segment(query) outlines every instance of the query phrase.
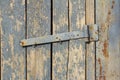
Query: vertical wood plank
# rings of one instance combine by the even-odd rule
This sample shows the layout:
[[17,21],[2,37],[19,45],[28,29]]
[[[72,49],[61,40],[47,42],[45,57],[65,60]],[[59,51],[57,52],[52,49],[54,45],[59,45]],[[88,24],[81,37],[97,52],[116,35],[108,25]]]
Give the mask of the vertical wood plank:
[[86,61],[86,79],[89,80],[95,80],[95,43],[93,42],[89,43],[91,44],[87,44],[87,48]]
[[24,49],[19,45],[19,41],[24,38],[25,38],[25,22],[24,18],[25,6],[24,2],[26,1],[23,0],[0,0],[0,27],[1,33],[0,33],[1,38],[0,42],[1,40],[1,49],[0,47],[1,51],[1,80],[25,80],[25,73],[26,75],[25,68],[25,49]]
[[[52,63],[53,68],[52,77],[53,75],[53,80],[66,80],[67,68],[68,51],[68,42],[66,41],[67,42],[63,42],[53,43],[53,50],[52,57],[53,55],[52,59],[53,65]],[[53,34],[59,33],[68,32],[68,0],[53,0]]]
[[[81,40],[77,39],[79,40],[70,40],[69,47],[69,58],[68,73],[68,80],[85,80],[85,42]],[[84,24],[85,26],[85,0],[69,0],[69,10],[70,26],[70,31],[73,31],[82,30],[83,26]]]
[[[87,48],[86,59],[86,80],[95,80],[95,46],[94,42],[89,42],[91,43],[86,44]],[[94,15],[95,17],[94,12],[94,8],[95,8],[94,4],[94,0],[86,0],[86,24],[89,25],[94,24],[94,17],[95,19]]]
[[120,56],[119,51],[119,44],[120,46],[119,41],[120,43],[119,38],[119,23],[120,19],[119,21],[120,16],[119,14],[120,8],[119,10],[120,1],[118,0],[96,0],[96,21],[98,25],[99,23],[100,27],[100,31],[99,42],[97,42],[97,61],[96,59],[97,63],[97,74],[96,78],[98,78],[95,80],[119,80],[119,78],[120,72],[118,71],[119,69],[118,67],[120,66],[120,62],[118,61],[120,61],[118,57]]
[[106,80],[120,80],[120,70],[119,72],[120,66],[120,0],[116,0],[112,1],[112,5],[111,8],[112,8],[111,13],[111,25],[110,25],[108,34],[109,36],[109,57],[108,70],[106,74],[107,74]]
[[111,19],[111,17],[109,17],[109,9],[111,4],[110,3],[111,0],[103,0],[99,1],[101,0],[96,0],[96,24],[97,24],[101,25],[98,27],[100,28],[99,31],[100,37],[99,35],[99,40],[96,44],[97,49],[95,50],[97,50],[96,53],[96,72],[97,70],[96,75],[96,80],[106,80],[106,75],[107,77],[106,73],[108,69],[108,61],[109,57],[108,48],[108,28],[110,24],[109,19]]
[[[51,4],[50,0],[27,0],[27,37],[29,38],[38,37],[46,35],[51,34],[50,29],[51,31],[51,25],[50,27],[51,23],[50,22],[51,18],[51,14],[50,10]],[[51,70],[50,65],[51,61],[50,63],[51,58],[50,55],[51,51],[50,53],[51,47],[50,49],[50,44],[44,44],[46,45],[42,45],[32,46],[27,48],[27,79],[30,80],[50,80],[50,71],[51,73],[50,68]]]

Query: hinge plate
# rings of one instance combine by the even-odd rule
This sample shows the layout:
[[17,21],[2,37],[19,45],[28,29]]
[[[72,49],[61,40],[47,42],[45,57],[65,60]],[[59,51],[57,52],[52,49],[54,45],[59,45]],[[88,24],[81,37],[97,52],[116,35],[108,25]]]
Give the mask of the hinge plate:
[[62,33],[51,35],[47,35],[42,37],[32,38],[21,40],[20,43],[21,46],[27,46],[41,44],[51,43],[56,42],[60,42],[69,40],[78,39],[86,39],[91,41],[95,41],[98,40],[98,26],[94,24],[95,25],[85,25],[81,31],[77,31],[69,32]]

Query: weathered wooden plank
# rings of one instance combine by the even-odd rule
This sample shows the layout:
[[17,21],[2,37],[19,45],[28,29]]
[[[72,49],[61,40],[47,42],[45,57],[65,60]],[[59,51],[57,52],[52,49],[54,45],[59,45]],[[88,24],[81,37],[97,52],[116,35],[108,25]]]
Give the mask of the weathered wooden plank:
[[86,45],[87,47],[86,60],[86,79],[89,80],[95,80],[95,44],[96,43],[92,42],[91,43]]
[[[83,41],[79,39],[77,40],[70,40],[69,47],[69,57],[68,72],[68,80],[85,80],[85,43],[83,39]],[[70,23],[69,21],[70,25],[70,31],[74,31],[79,30],[81,31],[84,26],[82,25],[85,25],[85,0],[69,0],[69,13]]]
[[23,1],[21,0],[0,0],[0,27],[1,33],[0,33],[1,38],[0,42],[1,40],[1,49],[0,47],[1,51],[1,80],[25,80],[25,73],[26,75],[25,68],[25,49],[24,49],[19,45],[19,41],[24,38],[25,38],[25,24],[24,15],[25,7],[24,0]]
[[118,70],[119,70],[120,61],[118,57],[120,56],[119,51],[119,35],[116,34],[119,34],[119,20],[120,22],[119,17],[120,19],[119,11],[119,7],[120,1],[118,0],[96,0],[96,21],[98,25],[99,23],[100,27],[100,31],[99,42],[97,42],[97,57],[96,55],[97,59],[96,61],[97,63],[97,67],[95,68],[97,68],[96,72],[97,70],[96,76],[96,80],[119,80],[119,75],[120,75]]
[[[39,37],[42,36],[46,35],[51,34],[50,29],[51,31],[50,20],[51,20],[50,16],[51,14],[50,9],[51,5],[50,0],[27,0],[27,38]],[[50,68],[51,70],[50,65],[51,61],[50,63],[51,58],[50,55],[51,51],[50,53],[51,47],[50,49],[50,44],[45,44],[47,45],[39,45],[35,47],[36,46],[28,47],[27,50],[27,80],[50,80],[50,72],[51,74]]]
[[[86,80],[95,80],[95,46],[94,42],[89,42],[91,43],[86,44],[87,49],[86,58]],[[95,17],[94,12],[94,8],[95,8],[94,4],[94,0],[86,0],[86,24],[89,25],[94,24],[94,17],[95,19],[94,15]]]
[[[53,66],[52,71],[53,69],[52,76],[53,80],[66,80],[67,68],[68,51],[68,42],[66,41],[67,42],[58,43],[54,43],[52,49],[53,47],[52,52],[53,50],[52,57],[52,63],[53,61],[52,68]],[[68,0],[53,0],[53,34],[59,33],[68,32]]]
[[109,57],[108,48],[108,28],[110,24],[110,20],[108,19],[111,19],[110,14],[112,12],[109,12],[110,6],[111,5],[110,2],[112,0],[103,0],[99,1],[101,0],[96,0],[96,24],[99,24],[100,26],[99,32],[100,36],[99,35],[99,40],[96,44],[97,49],[95,50],[97,50],[96,53],[96,80],[106,80],[106,75],[107,77],[106,73],[108,69],[108,61]]
[[106,74],[107,74],[106,80],[120,80],[120,70],[119,72],[120,66],[120,0],[115,0],[111,2],[113,3],[112,4],[111,9],[112,7],[111,14],[111,25],[110,25],[108,34],[109,38],[109,52],[108,50],[109,54],[109,59],[108,66],[108,70]]

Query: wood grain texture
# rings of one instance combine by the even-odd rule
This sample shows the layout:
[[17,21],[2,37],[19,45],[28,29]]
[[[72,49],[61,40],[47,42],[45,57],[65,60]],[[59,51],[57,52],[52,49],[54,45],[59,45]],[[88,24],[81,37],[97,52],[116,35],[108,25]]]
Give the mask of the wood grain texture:
[[112,7],[111,14],[111,25],[110,25],[108,34],[109,36],[109,52],[108,50],[109,54],[109,59],[108,66],[108,70],[106,74],[107,74],[106,80],[119,80],[120,78],[120,70],[119,72],[120,66],[120,0],[114,0],[116,1],[112,1],[111,4],[112,4],[111,9]]
[[25,24],[24,15],[25,7],[24,0],[23,1],[21,0],[0,0],[0,27],[1,33],[0,33],[1,38],[0,42],[1,40],[1,80],[25,80],[25,73],[26,75],[25,68],[25,49],[24,49],[19,45],[19,41],[24,38],[25,38]]
[[[95,46],[94,42],[89,42],[91,43],[86,44],[87,48],[86,59],[86,80],[95,80]],[[86,0],[86,8],[85,6],[86,10],[86,24],[89,25],[94,24],[94,17],[95,19],[94,15],[95,17],[94,12],[94,8],[95,8],[94,4],[94,0]]]
[[[85,80],[85,43],[83,39],[83,41],[79,39],[77,40],[70,40],[69,47],[69,57],[68,72],[68,80]],[[80,30],[80,32],[83,28],[83,25],[85,25],[85,0],[69,0],[69,10],[70,26],[70,31],[75,31]]]
[[96,49],[95,44],[94,42],[90,42],[90,44],[86,44],[87,48],[86,59],[86,79],[89,80],[95,80],[95,47]]
[[[53,43],[52,52],[53,50],[52,55],[52,65],[53,69],[51,70],[53,70],[52,73],[53,80],[66,80],[67,69],[68,53],[68,42],[66,41],[64,42]],[[53,0],[53,34],[59,33],[68,32],[68,0]]]
[[96,0],[96,24],[97,24],[101,25],[98,27],[100,28],[99,31],[100,37],[99,35],[99,40],[96,44],[97,49],[95,50],[97,50],[96,53],[96,72],[97,70],[96,75],[96,80],[106,80],[106,76],[107,76],[106,72],[108,71],[108,62],[109,58],[108,47],[108,28],[110,24],[109,18],[111,21],[111,17],[109,17],[109,9],[111,5],[110,2],[110,0],[103,0],[99,1],[101,0]]
[[[50,21],[51,19],[50,14],[51,16],[50,7],[51,5],[50,0],[27,0],[27,37],[29,38],[38,37],[46,35],[51,34],[50,29],[51,31]],[[50,58],[51,53],[50,55],[51,51],[50,53],[51,47],[50,49],[50,44],[46,44],[44,45],[32,46],[27,48],[27,79],[30,80],[50,80],[50,72],[51,72],[50,64],[51,56]]]
[[120,19],[119,20],[120,16],[119,14],[120,8],[119,10],[120,5],[120,1],[118,0],[96,0],[96,21],[98,25],[99,23],[100,27],[100,31],[99,42],[97,42],[97,53],[96,51],[97,55],[97,61],[96,59],[97,64],[96,71],[97,71],[96,76],[97,74],[96,78],[98,78],[95,80],[119,80],[120,78],[120,72],[118,71],[120,66],[120,59],[118,57],[120,56],[119,51],[120,43],[119,45],[120,41],[119,40],[120,38],[118,34],[119,34],[119,29],[120,29],[119,25]]

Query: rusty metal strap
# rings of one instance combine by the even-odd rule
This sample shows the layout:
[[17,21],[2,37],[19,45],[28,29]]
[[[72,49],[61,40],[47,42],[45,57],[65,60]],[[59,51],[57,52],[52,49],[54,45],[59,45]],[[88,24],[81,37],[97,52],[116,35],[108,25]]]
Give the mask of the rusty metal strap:
[[43,44],[57,42],[65,41],[69,40],[78,39],[85,39],[86,37],[86,39],[91,41],[98,40],[98,26],[96,25],[88,25],[90,26],[86,25],[85,25],[81,31],[66,32],[64,33],[56,34],[52,35],[48,35],[41,37],[27,39],[21,40],[20,43],[21,46],[28,46],[32,45]]

